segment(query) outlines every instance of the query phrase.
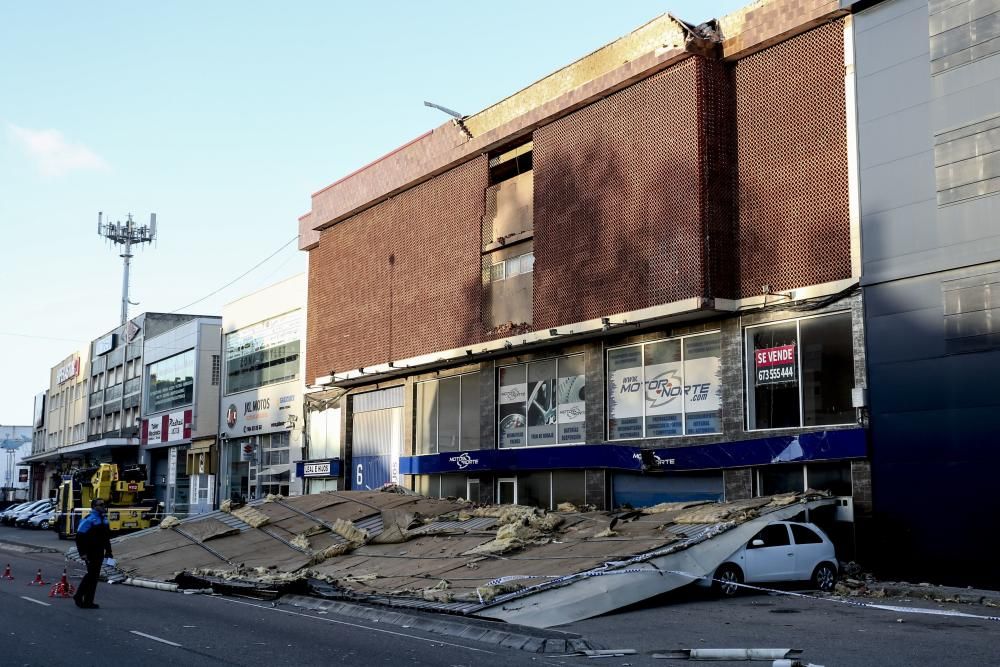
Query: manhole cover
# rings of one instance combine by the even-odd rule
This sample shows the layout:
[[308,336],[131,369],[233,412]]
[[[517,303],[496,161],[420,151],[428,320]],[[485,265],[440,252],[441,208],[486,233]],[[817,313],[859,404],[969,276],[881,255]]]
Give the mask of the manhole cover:
[[795,609],[782,608],[773,609],[769,610],[769,613],[784,614],[789,614],[800,613],[800,611]]

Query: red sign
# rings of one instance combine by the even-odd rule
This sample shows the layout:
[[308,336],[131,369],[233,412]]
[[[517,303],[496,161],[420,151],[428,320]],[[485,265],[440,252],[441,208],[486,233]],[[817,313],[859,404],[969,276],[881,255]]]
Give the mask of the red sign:
[[761,349],[755,351],[756,379],[756,384],[761,385],[796,382],[796,348],[794,344]]
[[151,419],[143,420],[142,426],[141,443],[146,444],[159,444],[177,441],[184,439],[190,439],[192,431],[193,411],[189,409],[187,410],[174,412]]

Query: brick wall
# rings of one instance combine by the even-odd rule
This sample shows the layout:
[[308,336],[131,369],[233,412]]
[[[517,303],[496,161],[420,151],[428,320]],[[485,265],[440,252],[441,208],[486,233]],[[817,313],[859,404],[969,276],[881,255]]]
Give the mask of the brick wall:
[[778,291],[851,277],[848,177],[843,52],[843,21],[836,21],[749,56],[735,64],[736,113],[738,162],[739,290],[741,296],[760,295],[762,284]]
[[[842,20],[815,29],[733,63],[694,56],[534,131],[534,255],[532,325],[535,331],[698,296],[734,297],[760,295],[762,284],[779,291],[851,277]],[[487,181],[486,158],[478,157],[322,231],[319,246],[310,252],[308,378],[483,342],[480,236]]]
[[533,327],[539,329],[702,295],[702,143],[700,116],[705,79],[703,59],[696,56],[537,130],[534,134],[535,220],[535,250]]
[[319,245],[309,253],[308,341],[307,377],[310,382],[333,371],[343,371],[463,345],[481,339],[480,307],[481,286],[479,234],[487,176],[487,160],[481,157],[439,176],[321,232]]

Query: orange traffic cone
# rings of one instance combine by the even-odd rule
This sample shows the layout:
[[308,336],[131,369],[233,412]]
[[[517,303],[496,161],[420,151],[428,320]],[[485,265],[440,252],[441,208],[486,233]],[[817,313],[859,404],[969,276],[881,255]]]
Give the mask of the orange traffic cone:
[[7,564],[2,576],[0,576],[0,579],[9,580],[13,580],[14,578],[12,574],[10,564]]
[[49,593],[49,597],[53,597],[70,598],[75,591],[75,587],[71,584],[68,581],[66,569],[64,569],[60,582],[53,586]]
[[27,584],[30,585],[46,585],[49,583],[43,581],[41,569],[39,568],[34,579]]

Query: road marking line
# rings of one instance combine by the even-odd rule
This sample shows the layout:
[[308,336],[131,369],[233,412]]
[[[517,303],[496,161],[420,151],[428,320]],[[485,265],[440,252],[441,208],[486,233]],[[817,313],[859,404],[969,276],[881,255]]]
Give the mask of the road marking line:
[[148,634],[135,630],[130,630],[129,632],[136,635],[144,637],[148,639],[172,646],[177,647],[182,647],[182,645],[177,643]]
[[51,604],[46,602],[41,601],[27,596],[20,596],[21,598],[30,602],[44,606],[51,606]]
[[273,611],[351,627],[402,637],[413,639],[435,644],[465,649],[472,651],[494,654],[494,652],[460,644],[451,643],[437,639],[431,639],[410,634],[391,631],[333,619],[320,617],[278,608],[266,607],[252,603],[224,598],[215,598],[221,601],[255,607],[261,610]]

